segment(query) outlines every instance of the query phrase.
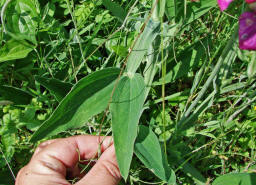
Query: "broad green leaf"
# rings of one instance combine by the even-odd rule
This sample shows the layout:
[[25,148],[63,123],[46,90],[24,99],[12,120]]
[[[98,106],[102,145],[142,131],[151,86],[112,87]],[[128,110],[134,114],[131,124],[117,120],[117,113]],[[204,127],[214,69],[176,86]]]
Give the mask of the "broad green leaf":
[[6,100],[13,102],[15,104],[24,105],[29,104],[32,98],[32,95],[31,95],[25,91],[18,88],[4,85],[0,85],[0,96],[1,96]]
[[256,181],[256,174],[254,173],[230,173],[232,174],[227,174],[217,178],[213,183],[213,185],[255,185]]
[[69,93],[60,103],[49,119],[44,122],[41,126],[34,134],[30,140],[34,142],[39,140],[45,137],[51,136],[59,133],[68,129],[75,128],[79,127],[83,125],[87,122],[89,118],[103,111],[107,106],[111,96],[111,93],[114,87],[114,82],[117,78],[120,72],[120,70],[116,68],[107,68],[100,71],[95,72],[80,80],[72,89]]
[[103,5],[115,16],[121,21],[124,21],[126,16],[126,12],[125,11],[120,5],[115,2],[113,2],[110,0],[103,0]]
[[34,49],[34,46],[33,46],[29,44],[24,40],[16,41],[18,40],[8,40],[2,48],[1,46],[0,53],[0,63],[3,62],[11,60],[19,59],[24,58]]
[[173,170],[168,166],[168,163],[161,148],[160,144],[157,137],[152,130],[145,126],[139,126],[139,133],[135,143],[135,146],[134,150],[136,155],[148,169],[149,169],[157,176],[161,179],[169,184],[175,184],[176,180],[175,174]]
[[160,31],[160,26],[159,28],[160,23],[159,21],[155,21],[151,19],[150,19],[143,32],[138,39],[128,59],[127,64],[127,69],[128,73],[133,74],[134,74],[140,65],[150,46],[155,39],[157,35],[158,35]]
[[143,77],[139,74],[135,74],[135,75],[131,77],[125,76],[120,80],[115,90],[110,108],[112,116],[112,127],[115,147],[117,159],[120,171],[122,176],[126,180],[128,175],[134,149],[134,144],[137,134],[137,130],[139,119],[141,115],[144,100],[145,86]]
[[48,78],[37,76],[35,76],[35,80],[38,82],[52,93],[59,102],[66,96],[71,89],[73,85],[69,83],[64,82],[57,79],[52,78]]
[[12,0],[8,5],[5,12],[6,28],[7,33],[8,33],[14,38],[18,40],[23,40],[25,39],[30,41],[35,44],[36,44],[36,37],[35,37],[39,18],[38,20],[39,11],[37,5],[38,7],[38,2],[35,0]]

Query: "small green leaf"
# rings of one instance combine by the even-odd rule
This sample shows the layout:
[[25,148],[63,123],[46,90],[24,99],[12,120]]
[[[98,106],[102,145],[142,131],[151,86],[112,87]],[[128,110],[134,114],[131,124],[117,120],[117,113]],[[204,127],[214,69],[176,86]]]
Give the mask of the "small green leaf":
[[120,5],[116,3],[111,1],[112,0],[103,0],[103,4],[112,14],[113,12],[113,15],[117,17],[120,21],[124,21],[126,16],[126,12],[125,11]]
[[25,58],[34,48],[35,47],[31,45],[26,42],[27,41],[21,40],[20,41],[14,40],[9,40],[9,41],[5,43],[5,44],[0,50],[0,63],[3,62],[11,60],[20,59]]
[[124,47],[124,46],[119,45],[117,46],[113,46],[111,47],[116,54],[123,57],[127,56],[128,52],[128,47]]
[[30,41],[35,44],[36,44],[36,33],[38,22],[39,9],[37,8],[38,4],[39,3],[35,0],[13,0],[8,6],[6,9],[5,13],[6,25],[6,32],[11,36],[17,40],[23,40],[25,39]]
[[176,180],[175,174],[173,170],[169,167],[166,158],[163,153],[159,142],[157,137],[152,130],[145,126],[140,126],[139,129],[139,133],[135,143],[135,153],[137,157],[141,160],[144,165],[148,168],[158,177],[164,181],[169,183],[170,184],[175,184]]
[[6,100],[13,102],[15,104],[24,105],[29,104],[32,98],[33,98],[32,95],[31,95],[25,91],[18,88],[4,85],[0,85],[0,95]]
[[137,127],[141,114],[143,106],[144,100],[145,85],[143,77],[139,74],[136,74],[132,77],[124,76],[119,82],[114,93],[110,109],[112,116],[112,127],[116,152],[117,159],[120,171],[122,176],[125,180],[127,179],[133,154],[134,148],[134,144],[137,134]]
[[217,178],[213,183],[213,185],[255,185],[256,179],[256,174],[254,173],[233,173],[231,174],[227,174]]
[[34,142],[46,137],[54,135],[71,128],[77,128],[83,125],[87,122],[89,118],[103,111],[107,106],[111,96],[112,91],[114,87],[114,82],[117,78],[121,70],[117,68],[107,68],[100,71],[95,72],[82,79],[76,84],[65,98],[64,98],[48,120],[45,121],[41,126],[34,134],[30,140]]
[[35,80],[38,82],[47,89],[51,92],[59,102],[66,96],[71,89],[73,85],[69,83],[64,82],[57,79],[52,78],[48,78],[37,76],[35,76]]

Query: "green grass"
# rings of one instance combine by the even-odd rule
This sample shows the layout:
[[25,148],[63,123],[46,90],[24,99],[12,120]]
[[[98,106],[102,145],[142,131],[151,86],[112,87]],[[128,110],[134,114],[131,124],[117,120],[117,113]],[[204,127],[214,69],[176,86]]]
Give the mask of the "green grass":
[[[14,0],[3,10],[5,24],[0,25],[0,145],[3,154],[0,158],[0,184],[11,184],[11,170],[16,175],[19,169],[26,165],[39,142],[35,143],[29,142],[32,136],[42,123],[48,119],[72,86],[85,77],[98,71],[111,67],[123,69],[120,81],[125,81],[125,77],[132,77],[136,73],[144,78],[145,86],[143,90],[145,97],[143,113],[139,120],[139,107],[137,112],[130,112],[134,119],[138,117],[140,125],[144,125],[155,133],[168,160],[169,166],[175,172],[178,184],[208,184],[218,177],[231,172],[256,172],[256,89],[255,66],[255,51],[239,51],[237,40],[237,26],[239,15],[243,10],[242,1],[237,1],[224,13],[220,12],[215,0],[205,0],[200,2],[180,1],[168,1],[164,10],[163,2],[142,0],[130,1],[118,0],[113,4],[106,0],[75,1],[71,0],[42,1],[28,0],[32,8],[20,12],[11,11],[11,8],[26,0]],[[87,119],[86,123],[76,128],[68,127],[57,134],[46,137],[43,140],[81,134],[112,135],[112,121],[125,119],[110,107],[110,112],[105,105],[102,112]],[[143,161],[134,155],[131,164],[129,172],[126,184],[167,184],[151,172]],[[59,92],[50,85],[44,85],[43,80],[56,78],[63,91]],[[11,17],[20,15],[26,21],[21,29]],[[117,86],[118,92],[112,91],[111,98],[129,97]],[[1,9],[6,1],[0,1]],[[174,8],[170,2],[177,2]],[[7,182],[2,182],[3,177]]]

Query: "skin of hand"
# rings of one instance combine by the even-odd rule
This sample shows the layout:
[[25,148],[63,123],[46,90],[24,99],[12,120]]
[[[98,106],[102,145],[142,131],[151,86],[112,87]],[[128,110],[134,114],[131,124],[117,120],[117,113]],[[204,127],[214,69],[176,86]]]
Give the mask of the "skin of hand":
[[72,185],[66,179],[67,171],[71,171],[73,176],[77,176],[81,175],[77,165],[79,158],[79,154],[81,160],[86,160],[95,158],[99,149],[99,145],[101,142],[101,155],[97,162],[87,174],[78,181],[75,185],[117,185],[121,177],[116,159],[114,146],[111,137],[104,137],[84,135],[82,136],[75,136],[63,139],[49,140],[39,145],[28,164],[20,170],[17,176],[15,185]]

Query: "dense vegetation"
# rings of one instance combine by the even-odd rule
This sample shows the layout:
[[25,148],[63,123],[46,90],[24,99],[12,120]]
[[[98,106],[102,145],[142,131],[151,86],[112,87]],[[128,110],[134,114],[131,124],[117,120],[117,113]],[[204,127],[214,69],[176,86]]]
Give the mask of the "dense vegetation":
[[[238,173],[246,185],[255,184],[256,156],[256,51],[243,51],[238,48],[238,18],[247,6],[243,1],[234,1],[226,12],[221,12],[217,6],[217,0],[184,1],[172,0],[149,1],[145,0],[117,0],[113,2],[109,0],[50,0],[2,0],[0,4],[1,10],[0,47],[0,146],[1,150],[0,165],[0,185],[13,184],[12,172],[15,176],[17,171],[27,163],[37,145],[44,140],[59,137],[66,137],[79,134],[114,135],[118,162],[124,180],[122,184],[173,184],[176,178],[176,184],[211,184],[217,177],[233,172]],[[232,176],[226,176],[226,182],[236,178]]]

